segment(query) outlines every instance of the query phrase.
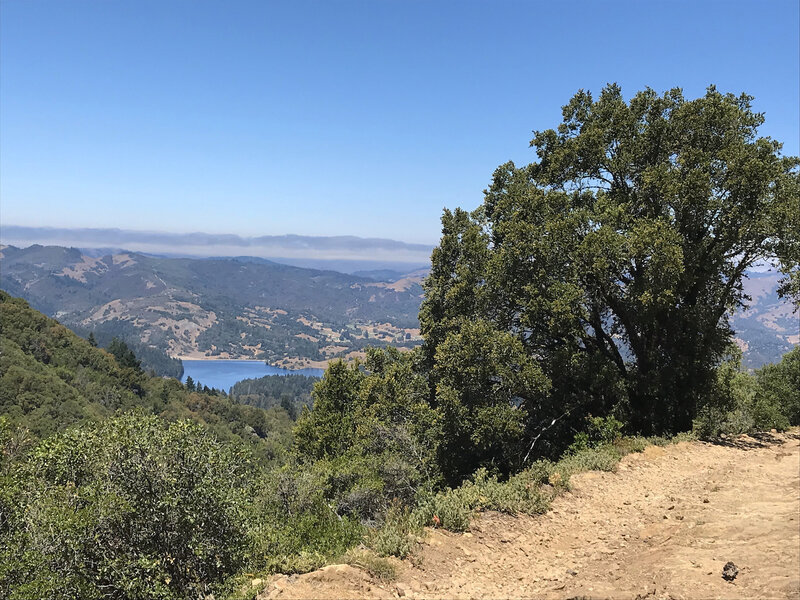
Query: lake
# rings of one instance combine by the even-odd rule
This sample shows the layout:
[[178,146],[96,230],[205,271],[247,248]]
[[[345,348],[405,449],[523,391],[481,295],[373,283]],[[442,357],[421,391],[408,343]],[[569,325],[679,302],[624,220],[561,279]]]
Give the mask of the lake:
[[190,375],[194,381],[211,388],[215,388],[229,392],[231,387],[237,382],[244,379],[262,377],[268,375],[284,375],[297,374],[315,376],[320,376],[324,373],[322,369],[306,369],[290,370],[266,365],[263,361],[253,360],[187,360],[182,360],[184,371],[183,382]]

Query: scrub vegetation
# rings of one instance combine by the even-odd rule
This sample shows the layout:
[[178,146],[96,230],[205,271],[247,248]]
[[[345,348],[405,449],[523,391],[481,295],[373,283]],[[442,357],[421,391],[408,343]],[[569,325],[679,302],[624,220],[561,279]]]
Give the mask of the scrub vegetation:
[[234,388],[234,398],[145,374],[132,351],[117,339],[105,352],[10,295],[2,293],[2,352],[0,362],[0,596],[11,598],[154,598],[253,597],[250,581],[272,572],[306,572],[334,560],[347,560],[389,580],[394,576],[390,556],[411,556],[426,526],[465,531],[478,510],[534,515],[545,511],[574,474],[588,469],[613,470],[621,457],[654,443],[800,425],[800,349],[787,353],[780,362],[749,373],[741,368],[728,318],[746,299],[741,286],[747,269],[760,260],[778,259],[784,274],[782,293],[798,299],[798,159],[780,156],[780,143],[756,136],[763,117],[750,110],[750,97],[721,94],[711,87],[701,99],[685,100],[677,89],[660,96],[647,89],[626,102],[617,86],[608,86],[597,99],[582,91],[569,101],[559,128],[535,133],[536,162],[526,166],[502,165],[495,173],[483,205],[473,212],[445,211],[420,314],[422,345],[417,349],[369,348],[363,361],[334,361],[309,394],[306,381],[265,379]]

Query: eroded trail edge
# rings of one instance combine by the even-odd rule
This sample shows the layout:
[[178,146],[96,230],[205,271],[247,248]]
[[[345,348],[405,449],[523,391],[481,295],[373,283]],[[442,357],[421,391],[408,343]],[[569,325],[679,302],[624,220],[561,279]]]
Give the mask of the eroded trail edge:
[[[724,444],[693,442],[664,447],[649,447],[643,453],[626,456],[613,473],[588,472],[573,477],[573,490],[554,501],[551,512],[535,518],[487,513],[477,518],[470,533],[454,534],[438,530],[431,531],[413,561],[402,561],[397,582],[380,583],[358,568],[338,564],[303,576],[275,576],[258,599],[287,598],[648,598],[800,598],[800,436],[796,432],[739,438]],[[730,560],[740,569],[734,582],[722,579],[723,566]]]

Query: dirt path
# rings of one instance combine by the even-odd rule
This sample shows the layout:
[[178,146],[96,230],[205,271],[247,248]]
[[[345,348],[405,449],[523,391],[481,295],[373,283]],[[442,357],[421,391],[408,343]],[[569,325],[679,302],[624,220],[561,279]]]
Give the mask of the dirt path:
[[[664,448],[650,447],[644,453],[626,456],[615,473],[586,473],[573,478],[574,491],[556,500],[550,513],[533,518],[488,513],[481,516],[467,535],[432,530],[414,562],[403,561],[397,582],[382,585],[357,568],[339,564],[301,576],[274,578],[258,599],[287,598],[632,598],[800,598],[800,437],[795,433],[739,439],[727,445],[684,443]],[[738,577],[730,583],[722,578],[722,569],[729,560],[739,567]]]

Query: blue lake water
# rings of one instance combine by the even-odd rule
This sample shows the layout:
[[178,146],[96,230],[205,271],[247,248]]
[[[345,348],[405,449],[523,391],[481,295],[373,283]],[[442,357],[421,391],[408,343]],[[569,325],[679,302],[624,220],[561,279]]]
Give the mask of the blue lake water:
[[262,377],[266,375],[283,375],[298,374],[314,376],[320,376],[324,373],[322,369],[306,369],[292,370],[269,366],[262,361],[254,360],[187,360],[182,360],[184,371],[183,382],[190,375],[194,381],[211,388],[215,388],[229,392],[231,387],[237,382],[244,379]]

